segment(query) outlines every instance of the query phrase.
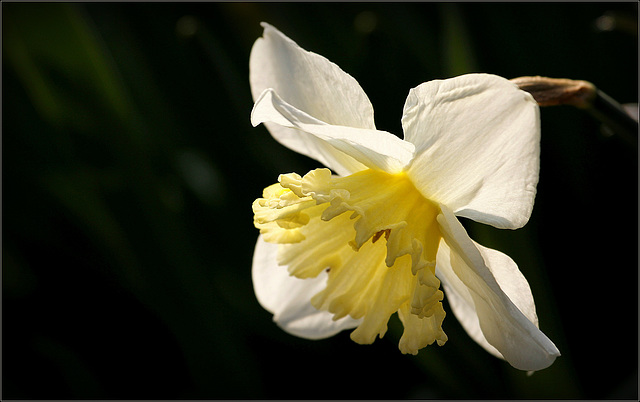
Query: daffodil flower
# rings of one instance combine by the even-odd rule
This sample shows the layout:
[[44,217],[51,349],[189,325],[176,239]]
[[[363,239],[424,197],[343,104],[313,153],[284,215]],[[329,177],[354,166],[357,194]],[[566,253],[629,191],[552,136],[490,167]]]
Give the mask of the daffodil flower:
[[528,283],[511,257],[472,241],[457,217],[464,217],[499,228],[517,229],[526,224],[532,211],[539,171],[539,109],[533,98],[502,77],[486,74],[472,74],[420,84],[409,92],[402,115],[403,139],[375,128],[372,105],[357,81],[323,56],[306,51],[275,28],[263,22],[264,34],[253,45],[250,57],[250,84],[255,103],[251,116],[253,126],[263,123],[277,141],[289,148],[314,159],[329,168],[314,169],[303,176],[294,173],[281,175],[253,204],[255,226],[260,229],[253,260],[252,277],[257,299],[283,330],[302,338],[321,339],[352,328],[351,337],[356,343],[369,344],[386,333],[389,317],[396,312],[405,328],[398,345],[401,352],[414,354],[434,341],[440,346],[448,340],[441,326],[445,317],[442,301],[446,293],[452,311],[472,338],[489,352],[521,370],[538,370],[548,367],[560,353],[554,344],[539,330],[533,297]]

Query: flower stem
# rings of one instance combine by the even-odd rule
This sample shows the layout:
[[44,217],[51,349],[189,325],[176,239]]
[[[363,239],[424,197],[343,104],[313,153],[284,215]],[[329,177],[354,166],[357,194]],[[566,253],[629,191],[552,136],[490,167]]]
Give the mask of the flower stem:
[[596,96],[593,100],[589,108],[587,109],[589,113],[608,127],[622,139],[631,144],[637,146],[638,138],[638,121],[628,114],[620,104],[605,93],[596,89]]

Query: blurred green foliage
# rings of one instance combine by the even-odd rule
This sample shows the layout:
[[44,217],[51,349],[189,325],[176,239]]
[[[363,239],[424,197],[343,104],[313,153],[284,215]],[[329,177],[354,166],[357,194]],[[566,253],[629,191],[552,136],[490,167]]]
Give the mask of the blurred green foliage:
[[278,145],[263,127],[252,128],[248,120],[252,104],[248,81],[248,60],[252,43],[261,35],[260,20],[273,24],[305,48],[328,57],[359,81],[374,104],[378,128],[399,134],[402,106],[409,89],[425,81],[471,72],[488,72],[508,77],[535,75],[588,80],[622,103],[637,102],[638,74],[637,3],[444,4],[338,3],[317,4],[207,3],[3,3],[2,7],[3,183],[3,399],[344,398],[637,398],[637,265],[637,150],[608,133],[585,112],[565,107],[542,109],[542,167],[535,209],[530,223],[519,231],[503,231],[464,221],[475,240],[511,255],[531,283],[543,331],[556,343],[563,354],[553,366],[530,377],[486,353],[467,336],[450,313],[444,324],[450,340],[444,347],[430,346],[415,357],[398,353],[399,322],[392,319],[390,333],[369,347],[351,343],[346,332],[325,341],[304,341],[281,332],[254,298],[250,275],[252,252],[257,233],[252,224],[251,202],[283,172],[304,173],[318,164]]

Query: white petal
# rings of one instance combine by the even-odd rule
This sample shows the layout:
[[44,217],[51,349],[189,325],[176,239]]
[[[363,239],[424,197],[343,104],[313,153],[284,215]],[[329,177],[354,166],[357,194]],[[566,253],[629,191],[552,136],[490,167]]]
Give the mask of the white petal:
[[[250,57],[250,83],[254,101],[258,99],[265,89],[272,88],[288,103],[310,115],[329,124],[370,129],[375,129],[372,106],[367,96],[356,80],[327,59],[319,55],[305,50],[272,26],[262,22],[264,29],[263,37],[258,39],[253,46]],[[267,127],[276,140],[295,151],[315,159],[343,176],[364,169],[362,165],[347,155],[338,152],[332,147],[311,136],[303,135],[297,130],[267,123]]]
[[412,160],[414,145],[386,132],[370,129],[331,125],[317,119],[298,109],[282,100],[272,89],[266,89],[256,102],[250,118],[254,126],[263,122],[272,122],[282,126],[298,129],[316,138],[317,142],[322,142],[340,152],[350,156],[367,167],[392,173],[398,173]]
[[437,276],[441,279],[447,297],[456,316],[472,338],[491,353],[497,356],[501,356],[513,366],[522,370],[540,370],[551,365],[560,353],[554,344],[538,328],[533,299],[528,284],[511,259],[502,253],[475,244],[470,238],[451,210],[441,205],[442,211],[438,218],[443,236],[437,257]]
[[278,245],[265,242],[260,235],[256,244],[253,258],[252,277],[255,294],[262,307],[274,314],[274,321],[284,330],[293,335],[308,339],[320,339],[332,336],[343,330],[355,328],[361,320],[354,320],[347,316],[335,322],[332,318],[332,314],[315,309],[310,302],[310,298],[326,287],[327,274],[325,273],[315,278],[302,280],[289,275],[285,266],[279,266],[276,261]]
[[487,341],[482,332],[473,299],[466,285],[460,280],[451,267],[451,250],[445,241],[441,240],[438,250],[436,270],[436,275],[441,281],[445,295],[454,314],[468,334],[474,340],[487,351],[496,357],[504,359],[501,353]]
[[540,132],[539,109],[531,95],[518,89],[516,85],[501,77],[485,74],[471,74],[449,79],[426,82],[411,90],[405,104],[402,121],[406,140],[416,145],[416,156],[409,169],[409,175],[426,197],[449,206],[458,216],[462,216],[500,228],[518,228],[526,224],[532,211],[539,171],[539,146]]
[[[444,240],[440,244],[438,252],[438,264],[437,275],[441,280],[449,303],[454,313],[465,329],[474,340],[495,356],[504,358],[500,352],[488,343],[482,332],[473,300],[466,285],[454,274],[451,265],[450,248]],[[535,310],[534,300],[528,283],[511,258],[500,252],[483,246],[477,243],[473,242],[480,252],[487,267],[492,273],[501,289],[524,315],[538,327],[538,320]]]

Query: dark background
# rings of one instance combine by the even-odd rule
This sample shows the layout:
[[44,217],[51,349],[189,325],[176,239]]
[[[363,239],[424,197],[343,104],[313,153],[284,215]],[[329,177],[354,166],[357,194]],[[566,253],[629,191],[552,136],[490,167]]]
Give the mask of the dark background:
[[2,2],[2,285],[2,399],[103,398],[199,399],[232,398],[637,398],[638,316],[637,145],[607,131],[585,111],[566,106],[542,109],[542,148],[540,183],[533,215],[527,227],[506,232],[464,220],[474,240],[511,255],[529,280],[536,300],[541,329],[556,343],[563,355],[549,368],[530,377],[483,351],[465,333],[451,313],[443,323],[450,340],[443,347],[429,346],[416,357],[403,355],[397,349],[401,326],[393,316],[387,336],[368,347],[351,342],[347,332],[321,342],[299,339],[282,332],[255,300],[250,277],[252,251],[257,233],[252,224],[251,202],[283,172],[305,173],[318,164],[277,144],[263,127],[252,128],[248,119],[252,106],[248,80],[249,51],[262,32],[259,21],[269,22],[307,49],[326,56],[358,80],[375,106],[377,128],[400,134],[402,108],[409,89],[425,81],[472,72],[494,73],[509,78],[532,75],[589,80],[621,103],[637,103],[638,79],[637,3],[443,4],[288,4],[241,3],[31,4]]

